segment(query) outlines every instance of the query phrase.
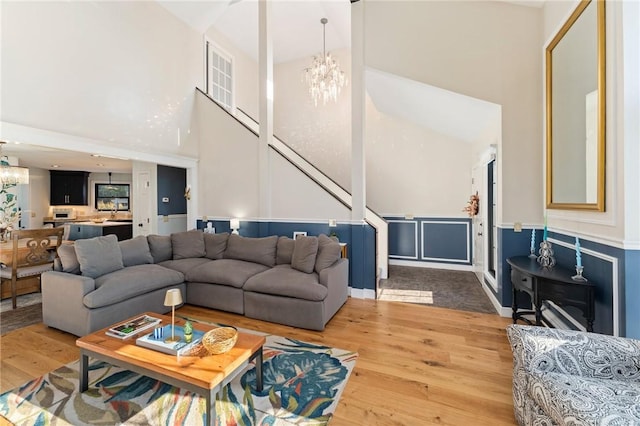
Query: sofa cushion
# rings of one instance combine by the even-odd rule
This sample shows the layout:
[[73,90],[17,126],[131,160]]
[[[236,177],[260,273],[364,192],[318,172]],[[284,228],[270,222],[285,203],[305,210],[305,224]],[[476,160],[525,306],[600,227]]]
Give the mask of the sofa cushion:
[[277,253],[276,264],[291,264],[292,256],[295,244],[295,240],[285,236],[278,237],[277,248]]
[[171,260],[173,257],[172,245],[170,236],[160,235],[148,235],[147,239],[150,250],[154,263],[159,263],[164,261]]
[[537,371],[533,370],[530,375],[527,393],[556,424],[565,424],[598,425],[605,424],[636,425],[640,424],[640,381],[615,380],[587,377],[562,373]]
[[226,233],[214,234],[204,233],[205,257],[212,259],[222,259],[227,246],[227,241],[230,233]]
[[188,231],[171,234],[171,239],[173,254],[173,260],[192,258],[204,257],[205,255],[204,232],[196,230],[194,231]]
[[267,266],[271,267],[275,265],[276,253],[276,249],[278,237],[274,236],[259,238],[242,237],[235,234],[231,234],[228,239],[227,246],[224,256],[225,259],[232,259],[241,260],[258,263]]
[[268,270],[269,268],[261,264],[233,259],[218,259],[220,260],[210,261],[186,272],[185,274],[187,281],[191,282],[210,283],[230,286],[241,288],[249,278],[255,275]]
[[184,277],[182,273],[165,268],[159,265],[149,264],[144,264],[129,267],[115,271],[100,277],[95,280],[95,284],[97,289],[87,294],[83,299],[84,305],[89,308],[97,308],[114,304],[151,291],[174,285],[180,284],[184,282]]
[[119,244],[121,250],[124,267],[137,265],[154,263],[154,260],[151,254],[147,240],[147,237],[141,235],[128,240],[120,241]]
[[295,243],[291,261],[291,267],[305,273],[309,273],[313,272],[316,261],[316,257],[318,250],[318,237],[300,236],[295,241]]
[[315,271],[318,272],[334,264],[341,256],[341,247],[339,243],[324,234],[320,234],[318,237],[318,251],[315,263]]
[[204,258],[187,258],[189,259],[170,260],[162,262],[159,265],[178,271],[186,275],[187,272],[205,263],[211,262],[211,260]]
[[96,278],[106,274],[123,268],[122,254],[116,236],[112,234],[108,235],[87,239],[76,240],[74,244],[77,257],[80,265],[80,269],[83,276],[87,276],[92,278]]
[[313,301],[322,301],[327,297],[328,291],[326,287],[318,283],[318,275],[315,273],[304,273],[295,269],[288,265],[280,265],[256,275],[248,279],[243,288],[245,292],[249,291],[259,293],[288,297]]
[[80,264],[77,257],[74,244],[62,244],[58,247],[57,252],[61,266],[61,271],[74,274],[80,274]]

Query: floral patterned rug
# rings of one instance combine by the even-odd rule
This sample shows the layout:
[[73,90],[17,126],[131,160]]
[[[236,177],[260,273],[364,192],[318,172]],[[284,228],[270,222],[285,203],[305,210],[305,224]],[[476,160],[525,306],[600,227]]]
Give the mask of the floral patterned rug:
[[[0,415],[17,425],[185,425],[192,426],[204,424],[205,399],[198,395],[97,360],[90,360],[89,389],[83,393],[78,393],[78,360],[66,365],[0,396]],[[359,354],[335,348],[308,343],[268,334],[264,348],[264,391],[255,391],[255,369],[252,363],[224,389],[216,403],[217,425],[327,425],[336,408],[342,392]]]

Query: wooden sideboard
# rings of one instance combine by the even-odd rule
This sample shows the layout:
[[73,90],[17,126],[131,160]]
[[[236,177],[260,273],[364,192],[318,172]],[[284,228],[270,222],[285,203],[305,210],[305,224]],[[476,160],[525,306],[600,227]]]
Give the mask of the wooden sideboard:
[[[551,301],[560,306],[574,306],[582,312],[586,320],[587,325],[586,330],[592,333],[595,314],[595,285],[588,281],[578,281],[571,279],[575,272],[559,266],[551,268],[544,268],[539,265],[536,259],[525,256],[507,258],[507,262],[511,267],[511,281],[513,286],[512,315],[514,325],[519,318],[529,324],[534,323],[525,317],[525,315],[535,315],[535,326],[544,324],[552,326],[542,313],[542,305],[545,300]],[[518,292],[528,293],[534,306],[534,311],[521,311],[518,305]]]

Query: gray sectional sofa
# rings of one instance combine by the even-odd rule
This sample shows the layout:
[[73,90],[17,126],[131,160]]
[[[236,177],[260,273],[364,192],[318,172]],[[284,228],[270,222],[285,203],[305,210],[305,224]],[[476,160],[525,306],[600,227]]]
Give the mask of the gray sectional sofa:
[[197,230],[164,236],[155,235],[141,236],[120,242],[112,235],[77,241],[72,245],[62,245],[58,251],[59,261],[56,270],[42,274],[43,321],[46,325],[81,336],[146,311],[165,313],[171,309],[163,305],[166,289],[179,288],[186,303],[245,315],[249,317],[308,329],[321,330],[346,301],[348,293],[348,260],[341,258],[339,244],[327,236],[290,238],[273,236],[261,238],[250,238],[232,234],[208,234]]

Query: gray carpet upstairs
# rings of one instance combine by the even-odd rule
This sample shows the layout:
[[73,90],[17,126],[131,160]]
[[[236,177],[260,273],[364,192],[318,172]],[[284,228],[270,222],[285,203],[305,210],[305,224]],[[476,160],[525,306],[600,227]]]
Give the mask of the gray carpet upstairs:
[[390,265],[388,279],[380,280],[380,300],[397,301],[407,302],[481,313],[496,313],[496,310],[488,298],[476,276],[473,272]]

